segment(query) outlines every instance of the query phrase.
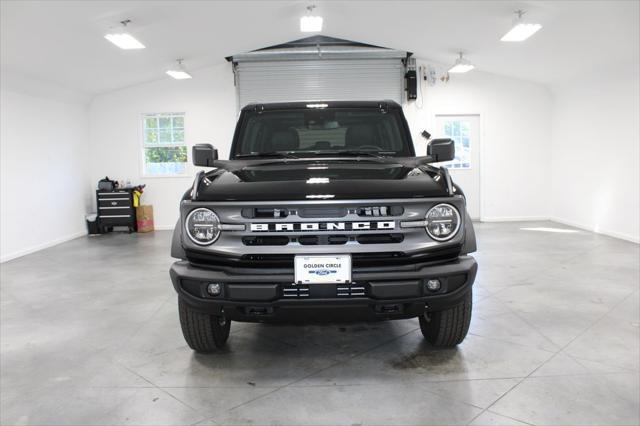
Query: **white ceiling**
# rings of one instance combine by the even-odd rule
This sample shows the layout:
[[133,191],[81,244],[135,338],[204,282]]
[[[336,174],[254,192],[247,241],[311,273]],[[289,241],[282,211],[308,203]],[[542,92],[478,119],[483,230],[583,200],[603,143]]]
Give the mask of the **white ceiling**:
[[[224,62],[226,56],[309,36],[298,31],[298,21],[309,1],[47,1],[14,1],[1,3],[1,62],[3,70],[58,84],[90,94],[96,94],[165,77],[164,72],[176,58],[183,57],[188,68],[195,69]],[[456,51],[463,49],[480,70],[548,84],[569,79],[582,72],[605,67],[638,60],[639,53],[640,1],[384,1],[313,1],[326,22],[322,34],[377,45],[411,51],[418,57],[446,64],[454,60]],[[507,44],[498,40],[510,26],[512,11],[518,8],[526,9],[531,20],[543,24],[543,30],[524,43]],[[123,19],[132,19],[130,31],[146,45],[147,49],[140,51],[122,51],[102,38],[108,29]]]

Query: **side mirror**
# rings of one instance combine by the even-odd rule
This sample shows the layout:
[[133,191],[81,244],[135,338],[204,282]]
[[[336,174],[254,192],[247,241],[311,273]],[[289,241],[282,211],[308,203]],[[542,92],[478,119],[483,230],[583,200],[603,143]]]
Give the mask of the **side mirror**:
[[192,149],[192,161],[195,166],[210,167],[214,167],[214,161],[218,160],[218,153],[216,149],[210,144],[195,144]]
[[453,140],[448,138],[443,138],[441,139],[434,139],[429,142],[427,146],[427,155],[431,157],[433,162],[443,162],[453,160],[455,157],[455,148]]

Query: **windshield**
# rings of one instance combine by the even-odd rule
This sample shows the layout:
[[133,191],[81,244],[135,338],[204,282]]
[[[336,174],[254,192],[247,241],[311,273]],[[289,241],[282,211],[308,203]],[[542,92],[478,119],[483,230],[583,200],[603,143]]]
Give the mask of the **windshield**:
[[364,155],[369,156],[411,156],[410,141],[404,127],[399,110],[384,111],[372,108],[325,108],[321,109],[298,109],[255,112],[245,112],[241,130],[235,148],[234,158],[269,156],[279,156],[292,158],[335,155],[340,156]]

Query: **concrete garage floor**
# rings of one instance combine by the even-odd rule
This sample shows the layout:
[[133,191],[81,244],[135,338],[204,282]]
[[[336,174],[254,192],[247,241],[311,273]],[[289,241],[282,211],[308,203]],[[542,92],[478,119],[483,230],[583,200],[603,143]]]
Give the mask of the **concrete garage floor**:
[[480,269],[475,287],[474,316],[469,336],[458,349],[436,350],[424,343],[416,320],[380,323],[290,327],[233,323],[227,352],[207,356],[195,355],[185,345],[178,324],[176,298],[168,278],[170,232],[147,235],[114,234],[95,238],[82,238],[1,265],[1,424],[151,425],[282,424],[412,424],[457,424],[490,425],[517,424],[591,424],[632,425],[640,423],[639,390],[639,245],[585,232],[565,233],[526,231],[522,227],[568,228],[548,222],[530,223],[477,224]]

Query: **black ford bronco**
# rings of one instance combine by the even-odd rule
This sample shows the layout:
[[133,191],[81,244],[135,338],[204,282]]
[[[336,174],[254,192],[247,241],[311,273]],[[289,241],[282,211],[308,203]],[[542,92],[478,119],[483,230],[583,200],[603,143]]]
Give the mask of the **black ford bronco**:
[[343,321],[404,319],[418,317],[423,336],[434,346],[457,346],[466,336],[471,318],[472,288],[478,266],[469,254],[476,250],[475,231],[466,210],[464,193],[452,181],[446,168],[430,165],[454,159],[454,145],[451,139],[430,139],[424,156],[416,156],[410,132],[399,104],[389,101],[373,102],[332,102],[260,104],[243,107],[234,136],[229,160],[218,160],[217,151],[208,143],[193,146],[193,163],[211,170],[199,172],[180,203],[180,219],[174,231],[171,253],[177,260],[170,269],[172,283],[179,296],[179,315],[184,337],[193,351],[210,352],[222,347],[228,339],[231,321]]

